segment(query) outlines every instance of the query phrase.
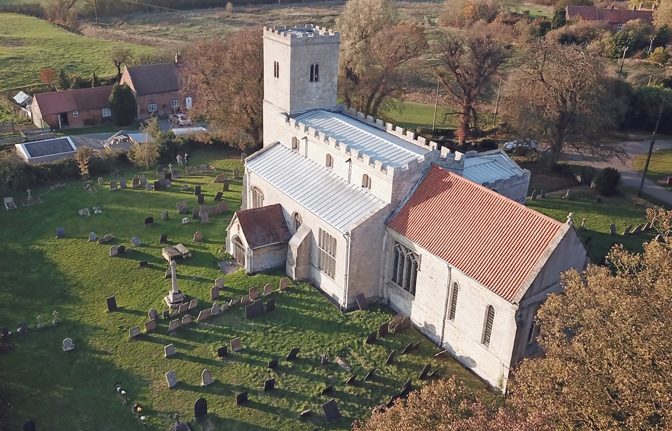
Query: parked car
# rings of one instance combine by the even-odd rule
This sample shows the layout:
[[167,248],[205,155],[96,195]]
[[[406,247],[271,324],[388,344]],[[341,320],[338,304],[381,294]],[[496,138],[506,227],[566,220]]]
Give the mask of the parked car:
[[520,149],[524,151],[538,151],[538,145],[536,141],[532,139],[518,139],[516,140],[510,141],[503,144],[504,151],[508,152],[512,152],[516,150],[516,149]]
[[171,123],[175,126],[182,127],[188,127],[193,126],[193,124],[191,120],[184,114],[182,113],[178,113],[180,114],[171,114],[170,119]]

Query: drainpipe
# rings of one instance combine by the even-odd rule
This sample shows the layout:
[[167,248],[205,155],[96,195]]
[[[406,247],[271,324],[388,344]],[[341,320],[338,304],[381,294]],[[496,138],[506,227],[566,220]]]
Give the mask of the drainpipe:
[[444,311],[442,321],[442,325],[440,341],[440,347],[443,349],[445,335],[445,331],[446,321],[448,310],[449,299],[451,288],[452,275],[452,271],[451,267],[447,264],[448,273],[447,282],[447,286],[444,304]]
[[344,295],[342,308],[347,309],[349,290],[349,279],[350,257],[350,232],[345,232],[343,236],[346,242],[346,258],[345,262],[346,264],[344,276],[345,295]]
[[385,229],[383,239],[382,248],[381,253],[382,251],[381,271],[381,275],[379,278],[379,297],[382,298],[388,299],[385,294],[385,281],[387,274],[387,267],[386,269],[387,261],[387,250],[388,234],[387,229]]

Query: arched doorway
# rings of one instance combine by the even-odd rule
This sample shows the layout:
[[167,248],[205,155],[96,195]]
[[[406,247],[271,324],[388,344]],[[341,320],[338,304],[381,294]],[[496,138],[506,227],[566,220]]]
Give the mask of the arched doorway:
[[245,267],[245,258],[246,254],[244,245],[240,239],[240,237],[236,236],[233,243],[234,253],[234,258],[241,266]]

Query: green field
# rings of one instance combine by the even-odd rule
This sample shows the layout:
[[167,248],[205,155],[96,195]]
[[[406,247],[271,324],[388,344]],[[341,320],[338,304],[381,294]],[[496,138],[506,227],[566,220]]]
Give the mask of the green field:
[[[194,256],[178,265],[179,285],[183,292],[200,300],[199,310],[211,305],[209,290],[218,275],[217,254],[225,238],[225,229],[233,212],[211,218],[211,225],[181,224],[174,204],[183,199],[193,208],[196,199],[191,193],[177,190],[180,186],[202,184],[208,204],[221,185],[212,183],[213,175],[181,177],[170,192],[151,192],[131,189],[113,192],[98,184],[94,193],[85,192],[82,181],[74,181],[55,191],[35,190],[45,203],[0,214],[0,275],[0,324],[16,328],[21,320],[35,326],[37,314],[49,321],[52,311],[58,311],[61,323],[13,337],[5,349],[0,348],[0,398],[12,404],[0,403],[0,419],[8,417],[8,429],[18,429],[26,418],[35,418],[39,428],[52,431],[91,430],[141,430],[142,425],[129,406],[140,401],[150,430],[163,431],[169,427],[171,414],[179,413],[183,421],[193,421],[193,401],[202,396],[208,400],[210,415],[207,424],[191,427],[195,430],[269,430],[349,429],[352,419],[367,416],[372,407],[386,401],[409,377],[418,388],[417,375],[426,362],[443,369],[442,375],[456,374],[474,388],[483,385],[453,360],[437,362],[431,357],[439,349],[414,330],[392,335],[371,345],[362,343],[366,335],[392,316],[390,311],[380,308],[343,314],[311,285],[295,283],[286,294],[273,293],[278,310],[253,320],[244,319],[241,307],[235,307],[205,323],[194,323],[169,335],[166,320],[160,319],[158,332],[129,342],[128,329],[135,325],[142,326],[151,307],[161,310],[171,282],[163,278],[166,264],[160,256],[159,236],[165,232],[172,243],[184,242]],[[247,276],[239,271],[225,277],[224,297],[242,296],[250,287],[279,282],[278,274]],[[242,167],[238,154],[212,148],[192,154],[194,163],[209,163],[221,170]],[[88,232],[111,233],[131,250],[125,257],[108,257],[109,246],[86,242]],[[342,383],[351,375],[333,362],[337,355],[343,356],[360,379],[369,368],[378,367],[378,378],[352,386]],[[221,361],[214,357],[215,349],[239,335],[247,349]],[[326,424],[319,406],[334,397],[345,418]],[[382,364],[392,348],[398,350],[411,341],[420,341],[420,348],[387,366]],[[302,348],[297,362],[282,361],[277,371],[267,369],[269,359],[283,357],[294,346]],[[232,210],[239,207],[241,185],[238,180],[223,197]],[[218,382],[206,388],[200,388],[200,372],[207,367]],[[174,369],[180,382],[174,390],[168,390],[163,373]],[[235,407],[235,392],[249,390],[250,402],[246,407]],[[106,313],[105,298],[115,294],[121,311]],[[78,208],[100,206],[104,214],[78,217]],[[261,389],[265,378],[276,377],[278,390],[266,394]],[[178,349],[177,357],[165,360],[162,347],[172,342]],[[61,340],[71,336],[78,348],[66,354],[61,349]],[[130,402],[124,405],[114,389],[115,383],[122,383]],[[316,412],[314,418],[300,422],[297,414],[308,407]],[[319,397],[318,393],[327,383],[336,386],[332,395]],[[204,232],[204,244],[190,242],[195,230]],[[54,239],[55,228],[65,227],[67,238]],[[137,234],[145,244],[130,248],[130,238]],[[143,219],[150,215],[156,218],[155,226],[144,227]],[[170,209],[170,221],[159,220],[161,209]],[[323,353],[331,359],[328,365],[319,364]],[[150,268],[138,268],[139,260],[149,261]],[[136,172],[131,170],[122,173],[127,179]]]
[[108,56],[114,47],[125,46],[131,49],[137,54],[151,54],[156,49],[127,43],[100,40],[74,34],[54,26],[41,19],[16,14],[0,13],[0,91],[36,84],[39,84],[39,71],[44,68],[51,68],[57,71],[64,68],[67,72],[77,73],[87,78],[94,72],[100,76],[116,75],[116,70]]
[[[586,229],[579,232],[587,246],[591,256],[596,263],[600,262],[615,243],[623,244],[629,251],[642,252],[642,242],[652,240],[653,234],[642,234],[635,236],[623,236],[622,234],[626,226],[630,225],[635,226],[646,222],[646,211],[644,207],[637,205],[630,199],[623,197],[601,197],[602,203],[596,202],[596,198],[589,190],[580,188],[572,188],[573,196],[570,200],[561,199],[559,194],[534,201],[528,199],[527,206],[559,221],[566,222],[568,213],[572,212],[574,222],[577,229],[581,224],[582,217],[586,219]],[[610,236],[610,223],[615,223],[617,230],[617,236]]]
[[[431,128],[434,116],[434,105],[412,102],[397,101],[391,109],[381,112],[380,116],[388,121],[406,128],[416,128],[420,127],[427,128]],[[455,116],[446,116],[447,109],[443,106],[438,106],[436,116],[436,128],[454,127],[455,123]]]
[[[655,180],[672,176],[672,150],[662,150],[653,152],[648,169],[647,178]],[[646,155],[640,155],[633,159],[633,166],[638,172],[643,172],[646,161]]]

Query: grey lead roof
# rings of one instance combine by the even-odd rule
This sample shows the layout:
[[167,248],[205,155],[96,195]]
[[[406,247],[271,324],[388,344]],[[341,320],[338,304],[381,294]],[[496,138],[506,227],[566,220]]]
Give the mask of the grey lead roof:
[[467,154],[465,158],[463,176],[479,184],[493,183],[499,180],[507,179],[516,176],[524,175],[524,170],[521,168],[500,150],[494,150],[486,152],[471,155]]
[[296,120],[322,132],[326,135],[354,148],[379,160],[391,167],[402,167],[414,160],[423,161],[426,153],[430,151],[394,135],[344,114],[321,110],[314,110],[295,116]]
[[247,159],[246,166],[248,170],[264,179],[307,210],[313,213],[341,232],[346,233],[367,216],[376,212],[386,206],[385,202],[355,185],[338,176],[325,167],[321,166],[280,144],[274,144]]

